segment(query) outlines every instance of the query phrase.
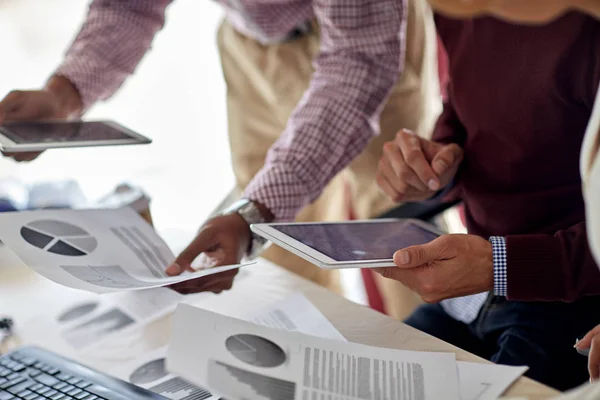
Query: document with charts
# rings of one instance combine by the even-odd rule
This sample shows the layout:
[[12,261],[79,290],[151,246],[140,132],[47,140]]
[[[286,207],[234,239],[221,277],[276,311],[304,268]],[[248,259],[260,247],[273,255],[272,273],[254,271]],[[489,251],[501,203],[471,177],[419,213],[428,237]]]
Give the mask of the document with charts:
[[[262,310],[249,320],[255,323],[287,331],[296,331],[320,337],[346,341],[344,337],[302,293],[296,293]],[[486,364],[458,361],[457,366],[461,400],[496,400],[515,381],[527,371],[528,367],[520,367],[490,364]]]
[[56,307],[44,307],[39,314],[19,324],[19,336],[24,343],[45,347],[61,354],[73,357],[77,357],[86,352],[100,347],[112,338],[118,337],[119,344],[123,342],[124,335],[139,329],[173,312],[177,304],[183,300],[184,296],[167,288],[154,288],[150,289],[112,293],[102,295],[88,292],[67,293],[71,301],[68,306]]
[[365,399],[434,400],[439,399],[460,400],[455,355],[451,353],[416,352],[380,348],[311,336],[296,332],[288,332],[251,323],[217,314],[184,304],[179,304],[176,311],[167,359],[168,370],[197,385],[219,393],[229,400],[291,400],[330,399],[334,400]]
[[130,208],[100,210],[44,210],[4,213],[0,213],[0,240],[5,244],[27,265],[43,276],[65,286],[100,293],[128,290],[136,290],[162,286],[238,268],[243,265],[234,265],[212,268],[208,265],[194,273],[186,273],[176,277],[167,277],[163,271],[176,258],[166,244],[146,221]]

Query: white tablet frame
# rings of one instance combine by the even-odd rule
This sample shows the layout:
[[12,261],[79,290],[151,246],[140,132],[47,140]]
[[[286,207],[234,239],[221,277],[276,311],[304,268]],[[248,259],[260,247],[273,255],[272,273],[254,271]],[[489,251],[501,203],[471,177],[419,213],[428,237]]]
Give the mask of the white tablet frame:
[[[91,147],[117,145],[148,144],[151,143],[151,139],[141,135],[113,121],[106,120],[76,121],[48,120],[42,120],[38,121],[13,121],[7,122],[3,125],[0,125],[0,148],[6,152],[35,152],[58,148],[83,147]],[[16,143],[8,137],[4,135],[4,131],[10,131],[10,126],[19,122],[26,122],[50,124],[55,123],[95,123],[101,123],[109,126],[129,136],[129,138],[125,139],[82,141],[53,142],[33,143]]]
[[379,259],[373,260],[337,261],[297,240],[292,237],[277,230],[273,227],[284,225],[317,225],[368,223],[386,223],[397,221],[410,222],[438,236],[446,234],[434,226],[423,221],[415,219],[391,219],[384,219],[359,220],[339,222],[320,222],[298,223],[272,223],[252,224],[250,228],[255,233],[267,239],[281,247],[316,265],[321,268],[326,269],[361,268],[368,268],[391,267],[395,265],[392,259],[386,260]]

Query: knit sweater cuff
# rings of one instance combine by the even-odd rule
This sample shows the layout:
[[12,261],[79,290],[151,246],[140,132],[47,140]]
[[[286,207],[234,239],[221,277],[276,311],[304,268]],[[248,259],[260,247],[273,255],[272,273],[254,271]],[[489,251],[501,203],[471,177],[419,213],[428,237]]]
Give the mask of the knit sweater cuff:
[[526,301],[549,301],[557,299],[562,292],[561,277],[561,254],[559,245],[554,237],[549,235],[517,235],[506,237],[507,259],[507,298],[511,300]]

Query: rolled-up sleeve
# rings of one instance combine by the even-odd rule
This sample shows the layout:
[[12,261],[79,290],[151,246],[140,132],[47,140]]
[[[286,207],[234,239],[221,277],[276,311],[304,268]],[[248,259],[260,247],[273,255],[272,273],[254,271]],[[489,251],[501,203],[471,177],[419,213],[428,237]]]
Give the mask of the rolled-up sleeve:
[[148,50],[155,35],[164,25],[166,7],[172,0],[94,0],[90,5],[87,18],[76,38],[68,50],[62,63],[54,73],[66,77],[77,89],[82,97],[83,109],[86,110],[97,101],[106,99],[115,93],[129,75],[133,73],[137,65]]
[[250,183],[245,192],[245,197],[258,201],[268,207],[278,220],[292,220],[300,209],[317,198],[329,181],[355,158],[366,146],[371,138],[379,132],[379,117],[384,104],[402,69],[405,51],[406,1],[390,0],[315,0],[314,8],[321,31],[321,51],[315,62],[315,70],[308,89],[290,118],[283,134],[270,150],[263,168]]

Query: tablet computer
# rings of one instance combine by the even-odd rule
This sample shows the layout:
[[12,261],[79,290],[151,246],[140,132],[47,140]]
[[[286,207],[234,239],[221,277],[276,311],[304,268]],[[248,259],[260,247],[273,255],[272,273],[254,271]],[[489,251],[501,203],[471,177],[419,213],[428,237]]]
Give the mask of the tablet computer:
[[42,151],[54,148],[79,147],[138,144],[148,144],[151,140],[113,121],[11,121],[0,125],[0,148],[7,152],[29,152]]
[[344,222],[326,223],[279,223],[255,224],[251,226],[252,231],[278,245],[324,269],[389,267],[394,266],[393,255],[396,251],[410,246],[428,243],[444,233],[434,226],[418,220],[408,219],[375,219]]

